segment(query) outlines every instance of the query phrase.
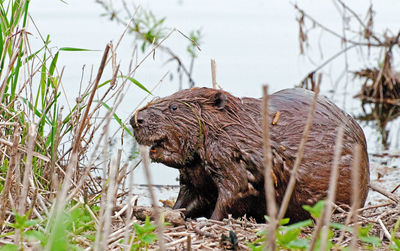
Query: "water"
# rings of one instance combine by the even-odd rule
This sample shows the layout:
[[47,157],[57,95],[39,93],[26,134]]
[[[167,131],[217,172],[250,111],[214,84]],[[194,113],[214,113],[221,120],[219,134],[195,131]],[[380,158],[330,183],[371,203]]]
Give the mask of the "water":
[[[261,97],[261,84],[269,84],[271,92],[292,87],[325,60],[341,49],[340,41],[327,34],[316,31],[309,34],[311,41],[319,41],[323,48],[322,53],[314,42],[307,52],[314,63],[307,57],[299,56],[298,41],[298,25],[295,20],[298,15],[289,2],[276,0],[271,1],[257,0],[249,1],[207,0],[203,1],[187,0],[149,0],[136,2],[150,9],[159,17],[167,17],[166,24],[187,33],[191,30],[201,28],[204,35],[201,51],[195,65],[193,77],[198,86],[211,86],[210,59],[217,59],[217,82],[226,90],[238,96]],[[107,42],[118,40],[124,27],[99,16],[104,10],[93,1],[69,0],[67,4],[54,0],[31,1],[31,14],[43,36],[51,34],[52,46],[63,47],[77,47],[98,50],[93,52],[61,53],[59,63],[66,66],[62,81],[66,90],[66,100],[73,101],[76,97],[82,73],[82,67],[86,64],[84,82],[89,80],[91,66],[96,70]],[[344,69],[344,61],[343,57],[324,68],[323,92],[353,116],[360,112],[359,101],[352,99],[360,83],[350,78],[346,89],[342,85],[333,93],[328,91],[336,88],[338,77]],[[163,64],[169,58],[158,51],[154,60],[149,59],[140,68],[135,77],[150,90],[168,70],[175,75],[176,63]],[[301,7],[326,26],[341,33],[341,18],[331,1],[313,1],[307,0],[301,2]],[[387,27],[397,33],[400,27],[400,17],[398,13],[400,1],[396,0],[373,1],[376,12],[375,29],[383,32]],[[127,118],[142,99],[145,93],[137,88],[130,88],[118,112],[120,117]],[[177,170],[154,164],[152,168],[154,184],[176,184]],[[366,58],[355,49],[347,53],[351,70],[357,70],[362,66],[373,65],[378,59],[379,51],[371,51],[371,56]],[[134,47],[132,37],[126,35],[117,54],[125,73]],[[164,44],[173,48],[178,55],[184,55],[188,41],[175,32]],[[377,143],[378,133],[372,126],[362,125],[367,136],[370,153],[379,152],[382,147]],[[176,75],[172,80],[167,79],[154,93],[159,96],[169,95],[179,89]],[[370,1],[358,0],[351,2],[351,6],[359,13],[365,15]],[[398,141],[398,123],[391,123],[393,149],[399,149]],[[144,183],[144,175],[140,167],[136,172],[135,183]],[[34,33],[32,45],[39,48],[41,44],[40,37]],[[104,79],[111,78],[111,72],[105,72]],[[188,64],[189,57],[181,56]],[[400,177],[397,170],[397,175],[392,173],[391,177]]]

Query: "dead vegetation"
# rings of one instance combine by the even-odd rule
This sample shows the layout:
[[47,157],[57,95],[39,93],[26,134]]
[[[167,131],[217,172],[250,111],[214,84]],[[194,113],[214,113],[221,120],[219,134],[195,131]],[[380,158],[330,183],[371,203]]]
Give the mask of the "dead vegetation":
[[[294,6],[300,15],[297,20],[299,25],[299,45],[301,54],[307,54],[306,48],[310,46],[309,35],[313,30],[319,30],[337,39],[341,45],[342,49],[319,65],[304,78],[299,85],[308,89],[313,89],[316,81],[315,76],[322,73],[323,68],[339,58],[344,58],[344,75],[352,75],[353,79],[358,78],[363,81],[359,92],[355,97],[360,99],[362,108],[365,113],[357,117],[362,121],[376,121],[382,135],[382,142],[385,147],[390,145],[388,134],[387,123],[397,118],[400,114],[400,89],[399,74],[393,63],[399,54],[400,36],[400,31],[392,33],[389,29],[381,33],[374,29],[374,17],[375,13],[371,3],[364,18],[352,9],[342,0],[332,1],[342,18],[342,30],[338,31],[326,26],[311,16],[297,5]],[[371,66],[367,66],[355,71],[349,71],[348,54],[351,50],[356,51],[360,54],[362,58],[368,58],[379,53],[378,59]],[[346,76],[346,84],[347,86],[349,77]],[[319,45],[321,49],[325,46]]]
[[[175,29],[171,30],[159,43],[155,43],[138,63],[123,74],[117,61],[118,43],[107,45],[96,75],[76,98],[76,103],[66,109],[58,105],[57,98],[61,95],[63,70],[57,67],[58,53],[44,46],[47,56],[30,50],[29,35],[24,29],[18,29],[19,20],[14,20],[3,40],[1,60],[6,67],[1,71],[0,144],[1,167],[0,172],[0,246],[10,245],[17,249],[48,250],[52,249],[69,250],[79,247],[88,250],[130,250],[134,247],[143,248],[137,226],[146,226],[145,216],[154,213],[151,209],[137,207],[137,198],[134,194],[132,175],[138,164],[123,159],[121,147],[114,155],[110,153],[110,138],[119,136],[122,142],[128,131],[121,121],[122,130],[111,135],[109,125],[112,120],[120,120],[115,111],[121,101],[129,83],[133,83],[132,76],[140,67],[141,63],[153,54],[160,45]],[[257,247],[262,242],[255,242],[262,237],[258,233],[270,227],[268,231],[287,231],[276,222],[272,225],[258,224],[251,220],[230,218],[221,222],[203,219],[197,220],[183,220],[181,212],[162,209],[156,214],[162,250],[213,250],[217,249],[240,250],[250,249],[247,243],[252,243]],[[312,227],[301,228],[301,238],[310,240],[331,222],[342,222],[346,227],[372,225],[371,234],[383,240],[381,248],[388,249],[393,238],[400,239],[399,233],[393,232],[400,216],[399,199],[396,190],[388,191],[371,186],[388,198],[384,203],[359,209],[356,204],[351,211],[329,204],[336,212],[331,218],[332,208],[325,209],[326,220],[315,220],[322,225],[317,231]],[[362,94],[365,98],[393,105],[398,104],[398,82],[397,74],[390,64],[392,54],[386,53],[389,62],[383,68],[365,69],[355,74],[366,79]],[[331,241],[340,248],[352,245],[352,240],[358,240],[349,231],[335,230]],[[377,41],[358,46],[376,46],[378,42],[369,24],[364,31],[367,41]],[[29,1],[21,1],[15,10],[28,17],[23,8]],[[112,75],[102,80],[103,70],[110,66]],[[11,71],[15,77],[17,69],[24,69],[16,82],[10,76]],[[268,214],[275,214],[274,219],[282,219],[282,213],[272,209]],[[160,248],[160,242],[153,242],[146,247],[153,249]],[[171,224],[161,228],[162,219]],[[275,238],[266,245],[278,245]],[[44,81],[34,81],[41,74]],[[314,89],[318,87],[320,80],[314,82]],[[392,47],[398,44],[398,36]],[[39,88],[35,83],[45,84]],[[355,217],[354,221],[346,220]]]

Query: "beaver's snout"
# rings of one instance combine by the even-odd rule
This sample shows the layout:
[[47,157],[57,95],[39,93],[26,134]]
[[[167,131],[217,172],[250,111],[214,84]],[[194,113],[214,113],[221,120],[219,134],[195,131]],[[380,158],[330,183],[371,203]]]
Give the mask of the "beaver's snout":
[[144,126],[146,121],[147,121],[147,114],[146,110],[138,110],[130,120],[130,123],[131,125],[134,129],[137,128]]

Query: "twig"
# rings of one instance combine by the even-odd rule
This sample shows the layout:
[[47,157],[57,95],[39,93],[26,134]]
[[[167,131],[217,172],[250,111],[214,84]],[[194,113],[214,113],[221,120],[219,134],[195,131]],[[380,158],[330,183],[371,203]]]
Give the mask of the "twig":
[[269,113],[268,104],[269,100],[268,93],[268,88],[265,84],[263,87],[263,111],[262,115],[263,119],[263,132],[264,168],[264,186],[266,197],[266,206],[268,210],[268,215],[270,220],[266,230],[265,246],[266,250],[275,250],[275,231],[277,224],[276,216],[277,212],[277,209],[275,197],[275,190],[272,178],[273,173],[272,162],[272,155],[270,139],[269,120]]
[[[111,44],[110,42],[108,45],[107,43],[105,50],[103,54],[102,60],[99,67],[98,71],[91,94],[86,107],[85,112],[80,123],[80,126],[77,135],[77,139],[80,141],[81,136],[83,131],[87,124],[88,123],[87,118],[90,108],[93,102],[94,96],[97,90],[99,82],[101,78],[105,65],[109,50],[110,50]],[[80,144],[78,142],[74,142],[74,147],[73,152],[75,151],[79,151]]]
[[146,178],[151,199],[153,208],[155,221],[157,226],[157,230],[159,245],[161,251],[166,250],[164,242],[163,233],[163,225],[161,219],[159,210],[156,203],[157,203],[153,189],[151,176],[150,171],[150,167],[148,153],[147,149],[143,146],[140,146],[140,154],[141,154]]
[[381,219],[382,215],[378,217],[377,220],[377,221],[381,227],[385,236],[388,240],[391,240],[391,235],[383,223]]
[[[337,0],[342,6],[345,9],[351,13],[362,27],[365,29],[363,30],[367,30],[368,28],[363,22],[358,15],[341,0]],[[375,39],[377,43],[383,44],[382,41],[375,35],[373,33],[371,37]]]
[[[360,205],[359,192],[360,191],[359,184],[359,174],[361,147],[359,144],[356,144],[354,148],[352,168],[351,170],[352,176],[351,183],[352,181],[352,202],[351,209],[349,213],[346,218],[345,226],[348,226],[351,220],[355,223],[357,220],[357,213]],[[355,250],[357,242],[358,230],[358,224],[356,223],[353,226],[353,234],[352,239],[351,246],[350,250]],[[340,244],[343,240],[345,233],[345,228],[343,228],[340,234],[338,242]]]
[[325,205],[324,211],[322,215],[324,216],[321,234],[321,242],[320,240],[321,245],[320,250],[325,250],[326,245],[328,237],[329,223],[331,215],[332,210],[332,206],[335,200],[337,183],[339,171],[339,165],[343,144],[344,127],[340,126],[338,129],[335,145],[334,152],[334,156],[333,165],[330,173],[330,177],[328,193],[327,199]]
[[107,188],[106,201],[105,206],[106,204],[105,212],[103,217],[105,217],[104,228],[104,230],[102,238],[102,242],[101,244],[102,250],[106,250],[107,248],[107,240],[108,240],[111,228],[111,215],[114,203],[113,197],[116,189],[115,183],[117,170],[119,169],[119,165],[121,157],[122,151],[120,148],[118,151],[117,157],[113,159],[113,160],[110,167],[110,171]]
[[[106,240],[107,236],[105,236],[105,216],[107,205],[106,207],[107,199],[106,190],[102,188],[101,193],[100,211],[99,218],[100,219],[99,224],[97,231],[94,248],[94,251],[105,250],[106,246]],[[103,158],[106,160],[103,164],[102,187],[104,188],[107,183],[107,175],[111,176],[108,159],[109,159],[109,143],[110,145],[109,138],[109,121],[111,120],[112,112],[108,110],[107,117],[107,122],[103,129],[104,141],[104,145],[102,150],[103,154]],[[109,187],[108,185],[108,189],[110,189]]]
[[392,194],[388,192],[374,184],[369,184],[368,186],[373,190],[383,195],[397,203],[399,203],[400,201],[400,199],[394,194]]
[[[131,169],[132,169],[131,173],[128,174],[128,188],[129,186],[128,195],[128,205],[127,209],[128,211],[126,215],[126,225],[124,235],[124,239],[123,244],[124,250],[129,250],[128,240],[129,240],[129,227],[132,223],[132,210],[133,190],[133,183],[134,185],[133,176],[133,169],[134,167],[132,165]],[[137,200],[137,197],[135,197],[135,200]]]
[[367,42],[369,43],[364,43],[355,41],[348,39],[344,39],[341,35],[329,28],[320,23],[313,18],[307,14],[295,4],[293,5],[296,10],[303,14],[305,18],[309,19],[314,25],[318,26],[323,30],[342,40],[342,42],[347,42],[353,45],[362,46],[371,46],[378,47],[382,46],[382,44],[378,44]]
[[296,183],[297,171],[301,163],[304,151],[305,146],[311,126],[318,97],[319,89],[319,83],[317,83],[315,93],[310,109],[306,123],[303,133],[301,141],[298,149],[295,163],[292,169],[290,179],[285,192],[280,208],[277,220],[279,222],[284,216],[286,212],[293,191]]
[[400,187],[400,183],[390,192],[393,193]]
[[13,143],[11,148],[10,159],[10,165],[8,169],[2,191],[0,193],[0,226],[2,226],[4,221],[5,214],[8,203],[8,195],[12,186],[13,180],[19,179],[18,180],[18,184],[20,181],[20,175],[14,175],[18,177],[13,177],[13,174],[14,170],[17,174],[17,169],[19,172],[19,161],[18,146],[20,138],[20,128],[21,127],[17,126],[14,128]]
[[[39,153],[33,151],[31,152],[32,156],[33,156],[46,162],[50,162],[50,158]],[[4,139],[0,138],[0,144],[3,144],[12,147],[13,145],[13,143]],[[28,149],[24,147],[18,146],[18,150],[22,152],[28,153],[29,150]]]
[[19,206],[18,211],[19,214],[22,215],[25,213],[26,201],[26,199],[28,195],[29,183],[29,179],[31,175],[32,165],[33,154],[32,154],[34,146],[37,130],[37,125],[33,123],[30,124],[29,130],[27,148],[27,155],[25,167],[23,180],[22,189]]
[[217,88],[216,73],[216,63],[214,59],[211,59],[211,65],[212,81],[212,85],[215,90]]

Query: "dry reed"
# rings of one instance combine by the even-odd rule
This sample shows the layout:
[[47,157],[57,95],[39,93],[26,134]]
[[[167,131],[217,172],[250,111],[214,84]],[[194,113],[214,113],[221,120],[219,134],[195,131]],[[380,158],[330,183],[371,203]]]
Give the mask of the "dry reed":
[[269,132],[270,119],[268,105],[269,100],[268,93],[268,87],[263,85],[263,108],[262,112],[263,122],[264,161],[264,172],[265,186],[264,186],[266,197],[266,207],[268,212],[269,220],[269,225],[267,226],[266,233],[265,250],[275,250],[275,237],[276,239],[275,231],[278,224],[277,219],[277,209],[275,197],[275,191],[274,184],[272,178],[273,174],[273,170],[272,153],[270,141],[270,130]]

